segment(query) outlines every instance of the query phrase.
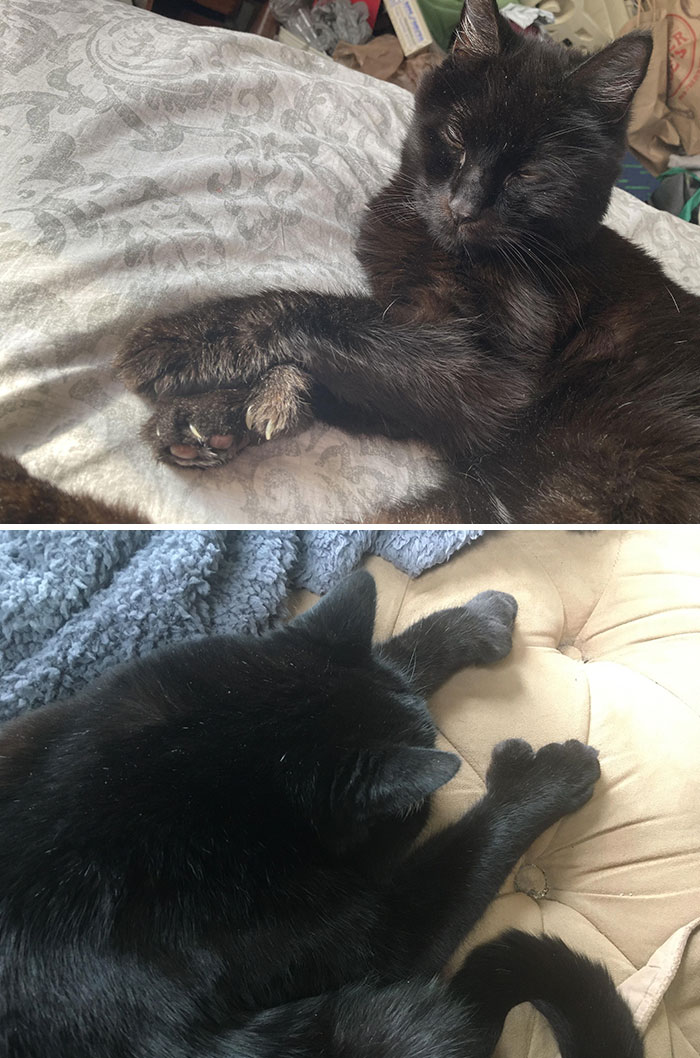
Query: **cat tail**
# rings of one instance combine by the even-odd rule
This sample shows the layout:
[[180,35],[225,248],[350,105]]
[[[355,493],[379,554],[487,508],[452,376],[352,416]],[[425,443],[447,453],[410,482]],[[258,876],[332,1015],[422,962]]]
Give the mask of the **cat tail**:
[[531,1002],[549,1021],[560,1049],[561,1058],[644,1058],[643,1042],[635,1027],[630,1009],[618,993],[605,967],[570,949],[560,939],[536,936],[512,929],[495,940],[474,949],[451,982],[451,989],[476,1007],[475,1015],[483,1020],[484,1033],[489,1035],[495,1048],[507,1014],[512,1007],[524,1002]]

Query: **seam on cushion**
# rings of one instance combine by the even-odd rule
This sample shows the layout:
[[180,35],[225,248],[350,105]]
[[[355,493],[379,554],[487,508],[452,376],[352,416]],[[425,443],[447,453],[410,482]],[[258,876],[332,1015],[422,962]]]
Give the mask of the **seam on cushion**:
[[[639,819],[634,819],[622,824],[615,824],[603,829],[595,830],[594,839],[613,833],[618,833],[627,827],[646,824],[651,817]],[[657,855],[646,855],[640,860],[632,861],[637,867],[641,862],[645,866],[661,860],[670,861],[681,855],[691,855],[685,851],[668,854],[662,852]],[[587,834],[579,839],[572,841],[568,841],[563,845],[554,848],[548,847],[547,852],[553,855],[560,853],[565,849],[569,850],[579,848],[591,839],[591,835]],[[632,864],[612,864],[610,869],[628,869]],[[588,895],[601,895],[593,890],[579,891]]]
[[[624,662],[601,658],[587,664],[592,665],[613,665],[633,674],[649,683],[653,686],[658,687],[666,692],[687,709],[696,720],[700,720],[700,715],[691,705],[663,683],[632,667]],[[666,637],[657,637],[658,640]]]
[[617,552],[614,559],[611,567],[609,576],[597,600],[593,605],[588,615],[581,626],[579,630],[574,636],[575,643],[584,638],[584,633],[592,618],[607,593],[618,566],[621,554],[623,538],[628,536],[630,529],[620,533],[618,540]]
[[[590,680],[586,668],[586,664],[581,661],[581,666],[586,676],[587,696],[588,722],[586,740],[586,744],[590,744],[590,737],[592,722],[592,707],[591,709],[592,698]],[[539,851],[538,856],[544,856],[552,851],[552,846],[566,817],[562,817],[554,826],[547,844]]]
[[460,759],[476,776],[484,787],[485,789],[485,780],[481,775],[475,766],[464,754],[464,753],[455,746],[451,739],[449,739],[438,725],[435,725],[439,733],[452,750]]
[[560,629],[559,636],[560,638],[566,624],[566,610],[561,592],[549,571],[538,555],[520,541],[518,541],[517,545],[521,552],[528,558],[536,563],[543,574],[551,585],[560,602]]
[[[600,659],[601,660],[583,664],[586,676],[588,691],[588,726],[587,741],[589,745],[592,723],[592,698],[590,680],[588,672],[591,666],[606,665],[613,665],[644,680],[653,686],[658,687],[667,693],[678,702],[689,710],[695,719],[700,721],[700,717],[696,711],[673,691],[658,681],[621,662]],[[541,852],[546,853],[555,853],[561,850],[562,846],[554,848],[552,847],[562,821],[560,820],[548,844]],[[567,842],[567,846],[575,847],[588,840],[589,835],[585,835],[575,842]],[[597,831],[597,836],[607,831]],[[616,825],[612,830],[618,830],[620,826]]]
[[[685,1033],[675,1020],[670,1017],[666,1008],[665,998],[661,1004],[666,1015],[669,1026],[673,1026],[696,1056],[700,1058],[700,1053],[694,1044],[690,1041]],[[671,1058],[673,1058],[674,1053],[672,1036],[669,1031],[669,1040],[671,1047]]]
[[532,1050],[534,1039],[535,1026],[538,1018],[542,1017],[533,1005],[529,1005],[528,1014],[528,1037],[526,1053],[528,1058],[532,1058]]
[[[631,971],[635,971],[639,969],[631,960],[605,932],[598,924],[571,905],[562,900],[557,899],[556,902],[581,919],[600,934],[611,946],[628,965]],[[556,893],[557,889],[553,889],[549,892]]]
[[586,678],[587,696],[588,723],[587,727],[586,744],[590,746],[590,741],[592,722],[592,696],[590,678],[589,673],[586,669],[586,664],[582,662],[582,667]]
[[[670,1021],[664,1000],[662,999],[656,1013],[658,1015],[659,1010],[663,1011],[664,1019],[663,1026],[664,1032],[668,1045],[668,1052],[669,1058],[674,1058],[675,1052],[673,1046]],[[647,1033],[645,1031],[643,1038],[646,1042],[646,1037]]]
[[[671,641],[675,639],[693,637],[697,636],[697,630],[672,631],[667,633],[655,633],[626,642],[625,646],[617,649],[627,649],[632,646],[636,647],[651,643]],[[613,629],[624,627],[628,629],[637,623],[647,621],[650,616],[664,616],[684,611],[695,611],[699,607],[691,606],[678,606],[665,608],[652,615],[648,614],[633,618],[621,624],[615,623],[601,630],[602,633],[606,633]],[[595,661],[605,660],[605,654],[590,660]]]
[[[531,1006],[531,1018],[529,1024],[530,1028],[527,1049],[527,1054],[528,1058],[537,1058],[537,1056],[532,1056],[532,1049],[534,1038],[535,1025],[540,1018],[548,1025],[547,1019],[535,1008]],[[540,919],[540,930],[542,935],[547,935],[547,931],[544,924],[544,917],[541,902],[537,901],[537,908]]]
[[[688,1038],[686,1034],[675,1019],[670,1015],[665,996],[661,1001],[654,1016],[655,1018],[662,1011],[665,1019],[666,1033],[669,1045],[669,1058],[674,1058],[676,1051],[673,1045],[673,1039],[671,1031],[671,1026],[675,1029],[693,1053],[698,1058],[700,1058],[700,1052],[696,1047]],[[646,1032],[644,1036],[646,1039]]]
[[405,580],[404,590],[400,601],[396,609],[394,621],[390,632],[389,639],[393,638],[396,632],[396,628],[401,611],[405,603],[409,585],[411,584],[411,579],[406,573]]

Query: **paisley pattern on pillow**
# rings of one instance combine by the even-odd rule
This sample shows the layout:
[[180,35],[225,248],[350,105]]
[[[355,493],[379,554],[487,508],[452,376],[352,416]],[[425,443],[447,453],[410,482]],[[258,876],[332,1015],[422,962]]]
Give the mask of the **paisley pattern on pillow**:
[[[408,92],[336,66],[331,60],[248,35],[186,25],[110,0],[15,0],[0,7],[0,321],[0,451],[19,457],[30,472],[73,492],[138,505],[148,520],[164,523],[359,522],[390,501],[419,493],[441,473],[438,458],[421,444],[352,437],[319,424],[301,435],[245,450],[235,462],[207,474],[157,465],[138,435],[148,406],[111,378],[110,363],[126,331],[148,317],[194,304],[212,296],[255,291],[269,286],[343,290],[363,283],[351,249],[363,205],[393,171],[413,102]],[[674,277],[700,290],[696,265],[700,244],[698,228],[658,213],[619,192],[611,214],[612,224],[661,255]]]

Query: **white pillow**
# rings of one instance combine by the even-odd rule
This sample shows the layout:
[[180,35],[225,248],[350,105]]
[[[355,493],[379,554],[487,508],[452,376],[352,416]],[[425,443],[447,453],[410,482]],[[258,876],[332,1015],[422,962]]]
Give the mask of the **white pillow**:
[[[110,364],[125,333],[143,319],[218,295],[248,292],[271,286],[342,290],[363,282],[351,249],[363,205],[394,169],[413,99],[407,92],[340,67],[330,60],[252,36],[183,24],[109,0],[16,0],[0,7],[2,69],[0,266],[2,342],[0,354],[0,451],[18,456],[29,471],[69,491],[137,505],[151,522],[323,522],[363,520],[388,501],[421,491],[440,474],[438,458],[421,444],[352,437],[319,424],[301,435],[248,449],[224,468],[206,472],[158,465],[138,434],[149,407],[112,378]],[[649,210],[622,193],[616,195],[615,226],[653,242],[679,279],[696,282],[699,235],[696,228]]]

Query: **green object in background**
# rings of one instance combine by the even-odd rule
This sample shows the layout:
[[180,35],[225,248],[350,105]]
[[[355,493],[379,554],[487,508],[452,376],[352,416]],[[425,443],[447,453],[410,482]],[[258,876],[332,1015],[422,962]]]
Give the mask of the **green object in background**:
[[457,25],[462,8],[462,0],[419,0],[419,6],[432,36],[438,45],[446,51],[448,48],[452,34]]
[[[459,20],[463,5],[463,0],[418,0],[419,6],[433,38],[439,46],[445,50],[449,48],[450,40]],[[499,9],[513,0],[498,0]]]
[[700,206],[700,176],[697,172],[680,167],[671,168],[660,174],[659,178],[661,182],[657,190],[651,197],[651,203],[657,207],[680,216],[683,220],[693,223],[698,223],[697,212]]

